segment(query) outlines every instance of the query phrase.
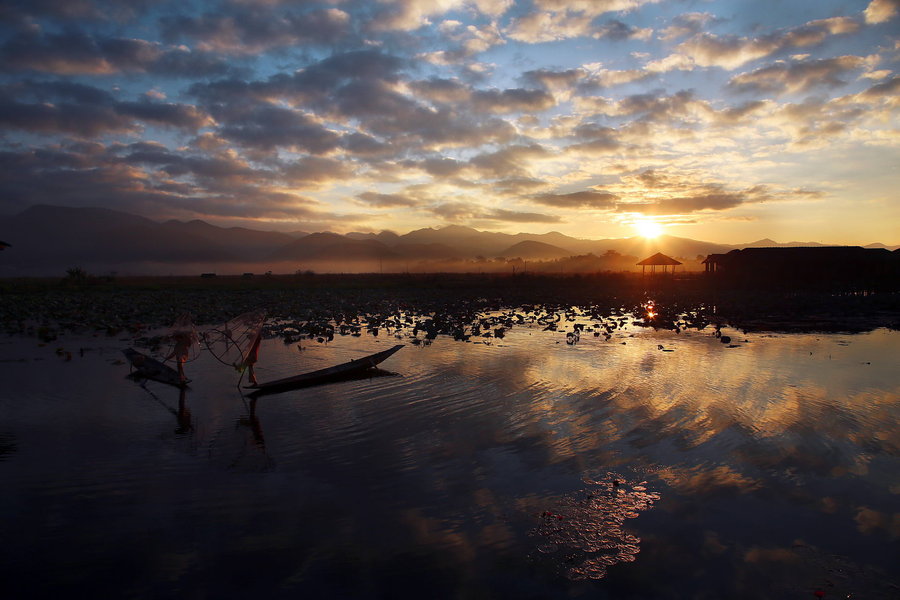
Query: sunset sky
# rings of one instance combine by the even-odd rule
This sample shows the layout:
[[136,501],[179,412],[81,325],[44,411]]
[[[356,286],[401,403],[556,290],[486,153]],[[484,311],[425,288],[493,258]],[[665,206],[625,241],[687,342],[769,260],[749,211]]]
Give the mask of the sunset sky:
[[749,242],[764,237],[843,244],[900,243],[900,0],[353,0],[311,1],[3,0],[0,13],[0,213],[13,214],[35,204],[109,207],[160,219],[203,219],[218,225],[305,231],[397,231],[457,224],[510,233],[558,231],[581,239],[634,236],[642,222],[661,225],[664,233],[723,243]]

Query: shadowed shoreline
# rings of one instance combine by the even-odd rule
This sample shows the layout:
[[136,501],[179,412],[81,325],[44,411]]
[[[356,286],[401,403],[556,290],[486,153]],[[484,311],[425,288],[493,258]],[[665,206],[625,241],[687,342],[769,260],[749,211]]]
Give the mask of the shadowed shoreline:
[[0,280],[4,301],[0,310],[0,325],[9,334],[29,334],[41,327],[52,330],[95,330],[115,334],[123,330],[145,330],[169,325],[180,312],[189,311],[198,325],[218,323],[248,310],[265,309],[271,318],[326,322],[340,322],[362,317],[371,322],[393,314],[428,315],[457,323],[471,322],[492,311],[528,308],[534,311],[564,311],[576,306],[592,317],[629,314],[639,316],[648,300],[655,304],[656,316],[642,324],[667,330],[682,326],[726,325],[745,330],[854,332],[900,327],[900,293],[815,290],[766,290],[728,289],[701,275],[650,278],[626,273],[593,275],[385,274],[261,276],[249,279],[238,277],[167,277],[34,279]]

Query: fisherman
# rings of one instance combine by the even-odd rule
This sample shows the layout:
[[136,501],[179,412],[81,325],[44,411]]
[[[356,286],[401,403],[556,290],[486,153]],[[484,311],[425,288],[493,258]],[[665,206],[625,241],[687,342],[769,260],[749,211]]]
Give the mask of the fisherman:
[[252,345],[248,351],[243,363],[247,368],[249,381],[251,385],[257,385],[258,383],[254,370],[254,366],[258,359],[258,356],[262,333],[260,330],[256,336]]
[[184,365],[190,357],[191,347],[196,342],[196,337],[193,330],[193,326],[189,315],[185,313],[177,319],[173,328],[172,337],[174,341],[174,345],[172,350],[165,360],[176,359],[178,375],[182,383],[188,382],[184,372]]
[[179,331],[172,334],[175,341],[174,346],[171,352],[164,360],[176,359],[178,375],[182,383],[186,383],[187,379],[184,372],[184,363],[188,360],[192,341],[190,332],[183,331]]

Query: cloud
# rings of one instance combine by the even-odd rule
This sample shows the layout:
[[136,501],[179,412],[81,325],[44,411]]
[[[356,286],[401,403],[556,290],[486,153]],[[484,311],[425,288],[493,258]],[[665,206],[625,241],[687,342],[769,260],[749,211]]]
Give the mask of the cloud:
[[505,209],[493,209],[480,218],[506,222],[523,223],[558,223],[562,221],[562,218],[558,216],[539,213],[510,211]]
[[465,163],[451,158],[443,157],[441,158],[427,158],[419,163],[420,167],[432,176],[441,178],[455,175],[461,172],[465,167]]
[[72,206],[93,206],[102,205],[138,211],[144,208],[166,206],[184,199],[168,191],[157,190],[142,170],[107,155],[84,154],[73,148],[64,148],[50,153],[40,151],[0,152],[0,193],[11,205],[37,203]]
[[381,0],[368,27],[374,31],[412,31],[424,26],[432,24],[432,19],[455,10],[467,10],[493,18],[498,18],[513,6],[513,0]]
[[309,187],[319,187],[350,179],[354,175],[352,167],[345,161],[323,157],[303,157],[283,164],[280,170],[281,175],[285,180],[287,184],[292,186],[303,185]]
[[[408,93],[410,89],[428,90],[432,98],[439,98],[439,90],[463,90],[460,86],[437,80],[416,82],[405,88],[399,71],[407,62],[394,56],[372,50],[338,54],[308,65],[291,74],[281,74],[258,81],[245,81],[234,78],[192,85],[190,91],[232,137],[246,141],[247,128],[246,115],[253,115],[257,104],[288,105],[280,108],[315,113],[322,122],[333,121],[335,126],[350,127],[371,139],[389,139],[398,152],[413,147],[422,150],[506,142],[515,135],[515,130],[506,120],[489,117],[473,119],[472,112],[502,113],[508,111],[539,110],[552,104],[552,96],[539,90],[487,90],[479,95],[475,106],[443,106],[432,108]],[[315,138],[317,146],[307,146],[312,152],[326,151],[331,143],[330,136]]]
[[598,97],[577,99],[576,104],[579,110],[589,114],[600,114],[610,116],[640,116],[642,120],[651,121],[662,121],[688,113],[697,102],[693,91],[683,90],[668,96],[660,93],[653,93],[633,94],[616,101]]
[[889,80],[872,86],[861,94],[864,99],[871,100],[876,100],[885,97],[895,97],[900,95],[900,77],[895,76]]
[[580,37],[603,38],[619,41],[635,38],[646,40],[652,34],[652,30],[635,28],[619,20],[611,20],[602,24],[596,24],[592,12],[570,10],[561,12],[534,12],[512,20],[505,32],[510,39],[531,44],[535,44]]
[[115,111],[122,115],[156,125],[166,126],[189,131],[194,131],[212,124],[211,118],[204,112],[192,105],[159,102],[143,99],[139,101],[115,103]]
[[789,49],[813,46],[822,42],[830,35],[854,33],[860,27],[856,21],[847,17],[833,17],[833,18],[811,21],[799,27],[755,38],[742,37],[734,35],[720,36],[710,33],[699,33],[676,47],[677,53],[685,56],[698,65],[706,67],[716,66],[732,70],[752,61]]
[[397,149],[387,142],[381,141],[372,136],[358,132],[343,135],[340,139],[340,145],[347,153],[361,157],[373,158],[394,156],[397,152]]
[[714,112],[714,121],[720,124],[729,125],[733,125],[741,122],[750,117],[768,105],[766,101],[760,100],[753,100],[731,107]]
[[739,190],[730,189],[721,183],[705,181],[702,175],[689,172],[680,172],[672,170],[647,169],[643,171],[621,177],[620,195],[623,200],[615,207],[618,212],[630,212],[657,216],[687,214],[703,211],[724,211],[747,204],[764,202],[771,199],[772,195],[767,187],[759,185]]
[[431,23],[430,18],[439,15],[444,14],[452,10],[462,8],[465,0],[382,0],[370,24],[371,28],[376,31],[411,31]]
[[606,154],[616,152],[622,148],[619,131],[616,129],[588,122],[579,124],[572,132],[573,136],[580,141],[567,147],[568,151],[577,151],[582,153],[595,154]]
[[525,194],[531,194],[536,190],[542,188],[548,188],[547,182],[539,179],[527,177],[510,177],[512,178],[503,179],[491,182],[491,189],[497,193],[503,194],[509,196],[519,196]]
[[0,18],[9,23],[24,24],[31,24],[36,17],[70,23],[75,20],[91,22],[112,22],[117,23],[126,22],[144,14],[159,3],[155,0],[132,0],[125,2],[118,0],[5,0],[0,7]]
[[864,11],[864,15],[866,23],[871,24],[877,24],[886,22],[894,18],[900,11],[900,0],[872,0]]
[[654,77],[655,73],[651,70],[643,69],[619,70],[612,70],[597,68],[591,70],[589,74],[580,85],[580,89],[587,90],[601,88],[609,88],[621,85],[645,80]]
[[562,221],[561,217],[539,213],[520,212],[499,208],[487,208],[475,203],[459,201],[460,202],[448,202],[432,206],[428,209],[432,214],[450,222],[483,221],[492,221],[522,223],[557,223]]
[[513,20],[505,33],[511,39],[522,42],[533,44],[543,43],[589,35],[593,18],[580,13],[576,14],[543,12],[535,12]]
[[420,97],[436,103],[458,103],[468,101],[471,97],[472,91],[469,86],[456,79],[445,79],[436,77],[426,80],[411,82],[410,86]]
[[495,22],[486,23],[477,25],[463,25],[457,21],[444,21],[438,29],[446,49],[423,54],[422,57],[435,64],[450,65],[484,52],[496,46],[505,44],[506,40]]
[[350,15],[339,8],[316,9],[292,12],[277,12],[266,6],[232,6],[228,12],[205,13],[201,16],[189,16],[183,15],[163,17],[160,22],[163,38],[168,41],[194,40],[200,50],[228,54],[257,54],[269,49],[302,44],[333,44],[350,34]]
[[866,66],[866,59],[858,56],[843,56],[832,58],[789,63],[781,62],[733,77],[727,84],[729,88],[735,91],[761,93],[805,92],[816,87],[840,87],[846,83],[841,77]]
[[[194,106],[184,104],[157,102],[145,97],[137,101],[117,101],[110,93],[91,86],[69,82],[39,83],[24,83],[0,88],[0,125],[11,128],[46,134],[72,134],[89,137],[107,133],[133,133],[141,130],[141,122],[189,131],[195,131],[212,123],[206,113]],[[24,102],[20,99],[33,98],[34,102]]]
[[367,191],[356,195],[356,197],[365,204],[379,208],[412,207],[420,205],[418,201],[401,194],[389,194]]
[[622,204],[618,207],[621,212],[637,212],[647,215],[665,215],[691,213],[706,210],[721,211],[737,207],[748,202],[754,201],[753,196],[742,192],[731,192],[722,190],[715,186],[709,186],[706,191],[699,190],[689,196],[677,196],[658,199],[652,202],[639,202]]
[[[433,216],[479,223],[556,223],[576,212],[617,221],[630,211],[670,215],[742,216],[741,206],[790,193],[755,185],[808,170],[860,146],[894,149],[898,134],[891,127],[900,102],[892,61],[899,46],[888,35],[898,2],[863,2],[848,16],[792,21],[779,12],[761,26],[744,11],[723,12],[719,3],[695,3],[703,12],[647,9],[645,0],[223,0],[211,3],[98,0],[8,0],[0,9],[6,27],[0,35],[0,129],[6,161],[0,193],[20,204],[35,200],[114,205],[142,212],[248,215],[297,215],[319,222],[378,217],[397,229]],[[330,202],[371,213],[368,217],[315,212]],[[828,171],[845,190],[851,177]],[[714,176],[728,168],[728,182]]]
[[555,98],[544,90],[531,90],[519,88],[501,90],[480,90],[472,93],[472,107],[478,111],[499,114],[517,112],[539,112],[555,106]]
[[671,25],[665,28],[661,31],[660,38],[666,41],[672,41],[678,38],[693,35],[699,33],[709,24],[717,20],[714,14],[694,12],[679,15],[672,19]]
[[576,192],[558,194],[550,193],[532,196],[531,200],[539,204],[561,208],[573,209],[580,208],[610,210],[615,208],[619,199],[617,195],[612,193],[594,190],[585,190]]
[[554,12],[570,11],[580,13],[594,17],[611,12],[627,12],[648,4],[655,3],[661,0],[534,0],[535,7],[539,10]]
[[549,90],[571,88],[579,81],[587,76],[587,70],[580,68],[560,70],[544,69],[530,70],[523,73],[521,77],[523,81],[532,86],[539,86]]
[[194,84],[187,91],[207,104],[226,108],[250,102],[282,100],[294,105],[301,105],[329,107],[332,95],[351,82],[366,81],[395,82],[399,80],[399,72],[409,63],[406,59],[377,50],[367,49],[334,54],[289,73],[280,72],[263,80],[246,80],[235,77]]
[[159,169],[171,177],[182,177],[189,176],[203,182],[204,188],[219,192],[226,191],[237,185],[246,185],[273,180],[276,176],[273,172],[252,168],[247,162],[227,153],[208,155],[202,155],[173,152],[160,143],[152,142],[142,142],[126,146],[127,154],[123,154],[122,161],[131,166],[148,166]]
[[652,30],[645,28],[635,28],[619,20],[612,20],[594,28],[590,36],[596,39],[606,38],[618,41],[628,40],[633,38],[643,40],[649,39],[652,34]]
[[549,156],[549,151],[537,144],[526,145],[519,145],[509,146],[495,152],[481,154],[474,157],[469,161],[470,165],[478,169],[485,175],[500,178],[505,178],[519,174],[528,174],[528,164],[534,160]]
[[219,134],[244,146],[266,150],[271,150],[279,147],[316,154],[326,153],[336,148],[340,141],[339,136],[299,111],[266,104],[258,104],[238,114],[231,114],[227,123],[219,129]]
[[96,143],[67,144],[54,151],[0,152],[0,193],[14,205],[37,202],[74,206],[107,206],[162,218],[179,215],[258,218],[325,219],[333,221],[344,217],[314,210],[316,202],[297,193],[295,188],[302,186],[311,189],[321,184],[347,178],[351,174],[341,162],[311,157],[271,169],[259,169],[231,152],[209,154],[171,150],[157,142],[141,142],[133,144],[104,146]]
[[4,71],[31,71],[64,75],[109,75],[117,73],[147,73],[183,77],[221,76],[235,71],[234,67],[204,52],[191,51],[182,47],[166,47],[159,43],[138,39],[95,36],[79,31],[68,31],[61,33],[45,33],[29,31],[17,34],[0,46],[0,68]]
[[663,58],[647,62],[644,68],[647,71],[655,73],[661,73],[678,70],[685,71],[691,71],[697,66],[693,59],[685,55],[676,53],[667,56]]

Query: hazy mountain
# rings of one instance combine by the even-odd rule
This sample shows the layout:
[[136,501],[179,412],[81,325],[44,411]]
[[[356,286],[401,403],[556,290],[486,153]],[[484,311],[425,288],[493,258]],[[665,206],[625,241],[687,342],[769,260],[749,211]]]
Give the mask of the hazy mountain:
[[771,247],[812,247],[825,246],[830,245],[816,242],[803,242],[795,241],[784,243],[777,242],[768,238],[766,238],[747,244],[740,244],[732,246],[735,248]]
[[[778,243],[768,238],[746,244],[725,245],[666,235],[650,240],[640,237],[595,240],[576,238],[556,232],[542,234],[486,232],[458,225],[420,229],[401,235],[391,231],[346,234],[262,231],[243,227],[222,228],[200,220],[159,222],[124,212],[101,208],[72,208],[37,204],[14,216],[0,217],[0,238],[12,245],[0,258],[0,274],[60,274],[73,265],[100,271],[118,269],[118,265],[131,264],[131,272],[147,272],[162,265],[166,272],[181,269],[191,272],[224,264],[226,270],[240,267],[252,270],[278,269],[280,273],[302,268],[325,270],[428,269],[428,261],[441,261],[440,270],[453,262],[465,269],[465,261],[503,259],[522,258],[533,262],[544,261],[546,269],[630,269],[636,261],[660,252],[695,265],[697,257],[751,247],[822,246],[817,242]],[[895,250],[899,247],[875,243],[867,247]]]
[[228,263],[259,260],[296,238],[288,234],[260,231],[244,228],[222,228],[197,220],[188,222],[170,221],[163,223],[128,213],[104,208],[76,208],[45,205],[35,205],[16,215],[0,218],[0,230],[16,251],[7,253],[2,263],[3,273],[62,273],[65,269],[76,266],[101,271],[116,270],[119,265],[152,262],[170,264],[197,263]]
[[501,252],[499,256],[507,258],[520,258],[528,260],[551,260],[568,257],[575,255],[577,253],[547,243],[531,240],[526,240],[517,243]]
[[160,223],[128,213],[102,208],[75,208],[35,205],[17,215],[0,220],[0,227],[16,251],[5,260],[19,269],[38,267],[55,267],[64,268],[84,264],[138,261],[184,261],[212,260],[229,261],[236,257],[226,248],[190,234],[165,230]]
[[373,233],[367,233],[353,232],[346,234],[346,237],[359,240],[376,240],[389,245],[397,244],[400,237],[396,232],[385,230],[377,234]]
[[514,243],[509,234],[483,232],[467,227],[455,225],[451,225],[439,229],[427,228],[416,230],[400,236],[397,241],[397,245],[414,244],[432,244],[437,243],[463,250],[466,256],[497,256],[500,252]]
[[219,247],[230,249],[229,254],[234,254],[244,260],[255,260],[267,257],[277,249],[290,243],[296,239],[295,235],[271,231],[263,231],[240,227],[223,228],[212,225],[201,220],[194,220],[186,222],[175,220],[171,220],[161,224],[161,229],[170,231],[174,234],[187,235],[204,240]]
[[900,249],[900,245],[889,246],[882,243],[872,243],[865,246],[865,248],[882,249],[886,249],[891,251],[895,251]]
[[309,235],[291,242],[271,254],[269,258],[276,261],[297,260],[373,260],[397,259],[401,256],[390,249],[384,244],[376,240],[369,239],[365,240],[352,239],[345,236],[330,232],[322,232]]
[[776,242],[768,238],[766,238],[759,240],[746,244],[736,245],[735,247],[745,248],[762,247],[776,247],[780,245]]

